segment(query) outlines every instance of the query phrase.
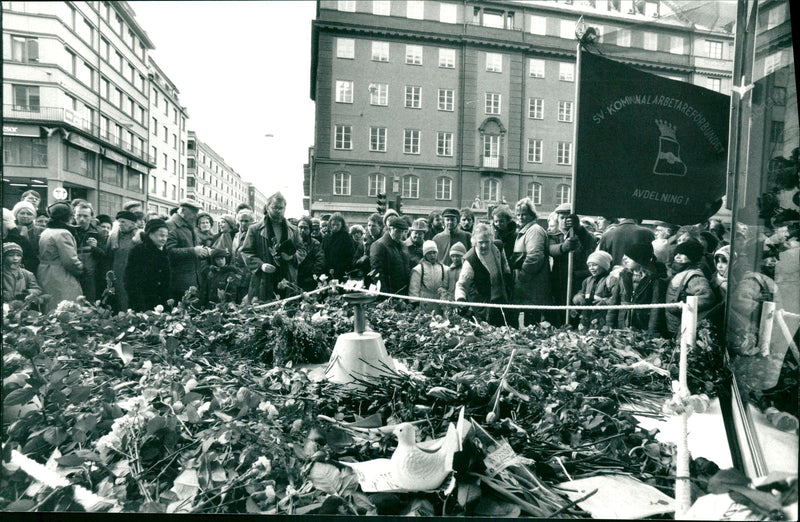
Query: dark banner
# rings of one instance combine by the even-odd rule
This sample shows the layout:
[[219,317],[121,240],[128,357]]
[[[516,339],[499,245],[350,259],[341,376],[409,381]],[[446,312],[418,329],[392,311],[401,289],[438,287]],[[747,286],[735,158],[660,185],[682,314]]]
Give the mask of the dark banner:
[[713,215],[720,207],[725,190],[729,112],[729,96],[687,83],[663,78],[581,50],[578,132],[576,151],[575,207],[577,214],[660,220],[680,225],[697,223]]

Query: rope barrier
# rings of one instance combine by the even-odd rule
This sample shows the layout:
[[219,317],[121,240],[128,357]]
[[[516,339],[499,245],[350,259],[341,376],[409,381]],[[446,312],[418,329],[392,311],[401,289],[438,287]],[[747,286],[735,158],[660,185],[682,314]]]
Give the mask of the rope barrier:
[[253,306],[253,310],[262,310],[271,307],[284,304],[290,302],[301,299],[306,296],[314,295],[322,292],[332,287],[324,286],[311,291],[306,292],[287,298]]

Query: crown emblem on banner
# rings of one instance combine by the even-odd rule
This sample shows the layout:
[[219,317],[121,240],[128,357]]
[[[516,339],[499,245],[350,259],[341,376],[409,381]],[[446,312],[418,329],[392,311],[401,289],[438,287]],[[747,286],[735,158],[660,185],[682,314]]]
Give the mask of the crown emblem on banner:
[[659,129],[662,138],[668,138],[677,141],[676,132],[676,126],[667,121],[661,120],[656,119],[655,122]]

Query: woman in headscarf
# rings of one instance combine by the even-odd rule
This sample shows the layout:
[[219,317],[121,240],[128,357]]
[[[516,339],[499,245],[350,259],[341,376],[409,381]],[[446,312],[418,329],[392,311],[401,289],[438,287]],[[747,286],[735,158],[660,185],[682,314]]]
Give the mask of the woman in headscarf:
[[334,279],[342,280],[346,273],[352,269],[353,261],[356,248],[348,229],[342,214],[337,212],[332,215],[329,221],[329,233],[323,240],[323,247],[326,269],[331,274]]
[[138,312],[151,310],[158,305],[165,305],[170,297],[170,269],[168,256],[164,248],[168,235],[168,227],[164,219],[156,218],[148,221],[145,226],[142,242],[137,244],[130,250],[124,276],[124,283],[128,296],[130,308]]
[[74,301],[83,294],[78,278],[84,268],[78,257],[76,241],[68,223],[72,218],[72,207],[66,203],[57,203],[49,207],[50,219],[39,240],[39,253],[40,263],[38,269],[37,277],[44,294],[52,296],[45,309],[46,313],[54,310],[60,302],[65,300]]

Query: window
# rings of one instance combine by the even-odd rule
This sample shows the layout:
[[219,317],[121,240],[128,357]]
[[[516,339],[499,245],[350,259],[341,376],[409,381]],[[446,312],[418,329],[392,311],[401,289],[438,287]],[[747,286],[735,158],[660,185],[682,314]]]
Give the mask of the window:
[[47,167],[48,158],[47,139],[10,136],[3,136],[3,164],[8,165],[32,167]]
[[435,198],[437,200],[452,200],[452,179],[445,177],[440,177],[436,179]]
[[576,38],[576,22],[572,20],[560,20],[560,30],[559,34],[560,38],[565,39],[571,39],[571,40]]
[[384,42],[372,41],[371,52],[371,58],[373,61],[388,62],[389,60],[389,51],[390,47],[388,42]]
[[124,98],[123,93],[119,88],[115,88],[115,98],[114,102],[115,102],[117,107],[121,110],[123,110],[124,106]]
[[352,125],[335,125],[335,139],[334,148],[338,150],[352,150]]
[[176,107],[173,107],[173,123],[176,124],[178,123],[178,112]]
[[557,147],[557,165],[571,165],[572,161],[572,142],[558,142]]
[[421,108],[421,86],[405,86],[405,108]]
[[501,143],[501,136],[497,135],[483,135],[483,166],[490,167],[499,167],[499,162]]
[[543,106],[544,100],[540,98],[529,98],[528,117],[531,119],[543,119]]
[[630,30],[624,29],[620,29],[617,33],[617,46],[630,47],[631,43],[631,34]]
[[153,134],[157,136],[158,130],[158,121],[154,116],[152,119],[152,130]]
[[346,38],[337,38],[337,58],[354,59],[354,39]]
[[167,126],[163,126],[163,141],[164,143],[168,143],[168,130]]
[[65,170],[87,177],[94,179],[95,178],[94,165],[94,155],[86,151],[65,144],[66,162]]
[[337,80],[336,83],[336,96],[335,101],[338,103],[353,103],[353,81]]
[[351,191],[350,187],[351,183],[351,177],[349,173],[343,172],[334,173],[333,180],[333,195],[342,195],[346,196],[350,195]]
[[107,138],[108,136],[109,120],[108,118],[104,116],[100,116],[100,136],[103,138]]
[[420,20],[424,19],[424,0],[407,0],[407,7],[406,14],[407,18],[412,19],[416,19]]
[[556,204],[559,205],[564,204],[570,202],[571,188],[568,184],[558,184],[556,192]]
[[485,93],[485,114],[501,114],[501,94],[497,93]]
[[410,198],[414,199],[419,198],[419,177],[412,175],[407,175],[402,178],[401,185],[401,192],[402,198]]
[[437,156],[442,156],[453,157],[453,138],[454,134],[451,132],[437,132]]
[[376,152],[386,152],[387,148],[387,128],[383,127],[370,127],[370,135],[369,150]]
[[168,157],[166,153],[164,153],[162,154],[163,164],[163,169],[166,170],[167,170],[168,166]]
[[374,197],[378,195],[386,192],[386,177],[379,173],[374,173],[369,175],[368,180],[368,195]]
[[708,79],[707,77],[707,87],[711,90],[715,90],[713,91],[720,92],[721,90],[721,78],[713,78],[709,77]]
[[172,171],[173,175],[177,175],[177,161],[174,159],[172,159]]
[[486,71],[493,72],[502,72],[503,58],[502,54],[496,53],[486,53]]
[[161,196],[165,198],[167,197],[167,182],[164,180],[162,180],[162,187]]
[[101,38],[100,45],[101,51],[100,49],[101,55],[101,56],[105,61],[109,61],[109,56],[110,56],[109,52],[110,48],[109,43],[105,38]]
[[173,133],[172,137],[173,139],[173,149],[177,150],[177,135]]
[[455,49],[451,49],[439,48],[439,68],[455,68]]
[[529,182],[527,189],[527,197],[529,197],[535,205],[541,205],[541,197],[542,187],[540,183],[536,182]]
[[786,97],[787,91],[785,87],[779,86],[773,86],[772,90],[772,94],[771,98],[774,105],[779,106],[786,106]]
[[537,139],[529,138],[527,144],[527,162],[534,163],[542,163],[542,153],[543,143],[541,139]]
[[500,181],[496,179],[487,178],[482,180],[481,194],[484,202],[496,202],[500,200]]
[[127,72],[126,79],[132,84],[134,84],[135,78],[135,70],[132,64],[129,63],[127,68]]
[[722,59],[723,53],[723,42],[720,41],[706,40],[706,45],[707,57],[715,59]]
[[117,163],[109,160],[103,160],[101,177],[102,181],[117,186],[123,186],[123,166]]
[[164,115],[167,116],[169,115],[169,103],[165,98],[164,100]]
[[122,74],[124,61],[122,54],[116,51],[115,56],[115,60],[112,64],[115,70],[121,74]]
[[454,90],[450,89],[438,89],[438,110],[443,111],[454,111]]
[[546,35],[546,17],[534,15],[530,15],[530,32],[533,34]]
[[12,91],[14,110],[20,111],[39,112],[40,110],[40,101],[39,86],[12,85]]
[[150,192],[154,194],[157,192],[157,180],[155,176],[151,174],[150,179]]
[[566,81],[570,82],[574,81],[574,63],[561,62],[559,65],[559,81]]
[[93,35],[94,29],[92,25],[87,20],[82,17],[77,17],[81,19],[76,20],[76,25],[75,29],[79,37],[83,40],[91,46],[93,42]]
[[498,12],[485,10],[483,12],[483,20],[482,25],[486,27],[499,28],[501,29],[504,28],[504,16],[502,12]]
[[154,88],[152,92],[152,98],[155,107],[158,107],[159,103],[159,100],[158,91]]
[[370,96],[370,105],[388,106],[388,84],[383,83],[381,84],[370,84],[369,88]]
[[35,38],[31,38],[19,36],[11,36],[11,60],[17,62],[34,63],[39,61],[38,44],[38,40]]
[[416,45],[406,45],[405,63],[415,65],[422,65],[423,51],[422,46]]
[[338,11],[351,12],[355,12],[356,8],[356,4],[355,0],[338,0],[337,7]]
[[405,129],[404,132],[404,154],[420,154],[420,139],[421,133],[419,130]]
[[545,61],[541,59],[530,59],[529,61],[530,71],[529,76],[536,78],[545,78]]
[[787,4],[779,4],[774,7],[768,11],[767,22],[767,30],[774,28],[783,23],[787,19],[786,10],[788,6],[788,2]]
[[101,77],[100,82],[101,96],[107,100],[111,100],[110,93],[111,95],[110,88],[110,83],[107,78]]
[[440,12],[439,21],[443,23],[449,23],[453,24],[457,23],[457,5],[448,3],[441,3],[440,6]]
[[569,101],[559,101],[558,108],[558,122],[573,122],[573,102]]
[[783,55],[782,51],[777,51],[768,55],[764,60],[764,76],[768,75],[774,72],[781,67],[783,60]]
[[673,54],[683,54],[684,50],[684,42],[682,37],[676,36],[670,36],[669,40],[670,44],[669,52]]
[[85,62],[81,61],[77,65],[76,78],[87,86],[91,88],[93,85],[93,70],[90,65]]
[[644,49],[656,51],[658,48],[658,34],[649,32],[643,32],[643,45]]
[[373,15],[388,16],[391,14],[391,4],[390,0],[372,0]]

